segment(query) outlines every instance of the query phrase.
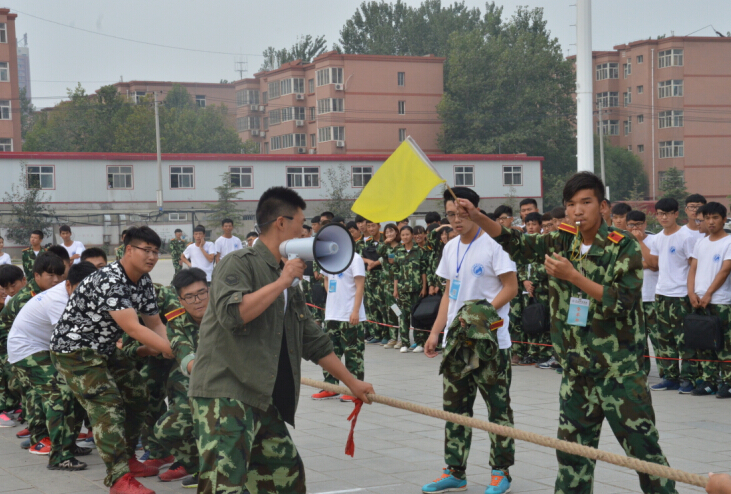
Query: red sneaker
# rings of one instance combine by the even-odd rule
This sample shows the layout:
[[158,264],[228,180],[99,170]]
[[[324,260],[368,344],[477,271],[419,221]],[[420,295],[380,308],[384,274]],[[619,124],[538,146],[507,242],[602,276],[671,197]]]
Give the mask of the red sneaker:
[[17,433],[16,432],[16,437],[19,438],[29,438],[30,436],[30,434],[29,429],[26,428]]
[[144,464],[140,462],[135,457],[128,460],[130,470],[130,474],[134,477],[149,477],[154,476],[159,474],[159,468]]
[[340,399],[341,402],[353,402],[356,398],[352,396],[348,395],[342,395]]
[[51,451],[51,442],[49,437],[45,437],[39,442],[31,446],[29,450],[30,454],[41,455],[49,455]]
[[321,391],[312,395],[311,398],[315,400],[334,399],[339,397],[340,395],[337,393],[321,390]]
[[149,459],[142,462],[141,461],[142,465],[154,467],[158,469],[161,469],[168,466],[172,465],[175,461],[175,456],[171,455],[167,457],[162,459]]
[[154,494],[156,492],[147,488],[137,481],[131,473],[128,473],[116,481],[109,491],[110,494]]
[[167,471],[163,473],[158,476],[159,480],[163,482],[167,482],[180,480],[188,475],[188,473],[184,467],[180,463],[174,462]]
[[93,435],[92,430],[89,430],[85,433],[80,433],[77,438],[77,442],[80,441],[82,441],[88,439],[93,439]]

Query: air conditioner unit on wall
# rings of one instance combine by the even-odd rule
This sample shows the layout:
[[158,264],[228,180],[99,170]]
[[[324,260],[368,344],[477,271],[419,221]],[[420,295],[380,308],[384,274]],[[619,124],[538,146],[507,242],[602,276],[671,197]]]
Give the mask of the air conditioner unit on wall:
[[259,135],[259,131],[255,129],[251,130],[251,135],[253,136],[257,136]]
[[316,149],[309,149],[309,154],[316,154]]
[[250,105],[250,111],[254,111],[254,112],[258,111],[259,107],[258,105]]
[[341,140],[337,140],[339,141],[336,141],[336,147],[341,148],[345,147],[345,141]]
[[259,106],[258,108],[260,112],[264,112],[265,111],[265,107],[263,106]]
[[342,84],[334,84],[336,92],[337,91],[343,91],[344,89],[344,85]]
[[304,120],[296,120],[296,127],[303,127],[304,125]]
[[305,99],[305,95],[302,93],[297,93],[296,96],[296,100],[303,100]]
[[305,154],[307,150],[303,147],[299,147],[298,149],[297,147],[297,152],[300,154]]
[[266,137],[266,132],[264,131],[260,131],[259,136],[263,138]]

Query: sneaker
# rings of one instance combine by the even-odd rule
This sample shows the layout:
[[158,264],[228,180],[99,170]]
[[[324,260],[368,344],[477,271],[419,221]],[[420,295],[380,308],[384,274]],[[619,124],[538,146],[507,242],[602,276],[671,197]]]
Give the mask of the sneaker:
[[511,358],[511,364],[513,365],[517,365],[520,363],[521,359],[521,358],[519,355],[515,354],[513,354]]
[[388,340],[388,342],[383,346],[385,350],[386,349],[393,349],[397,343],[396,340]]
[[150,454],[149,450],[145,450],[143,454],[139,459],[142,462],[149,460]]
[[19,418],[22,414],[22,409],[19,408],[14,410],[4,412],[8,415],[8,416],[14,420],[18,420]]
[[49,455],[51,451],[51,443],[50,438],[46,437],[37,443],[31,446],[29,453],[37,455]]
[[380,342],[381,345],[385,345],[389,343],[390,340],[387,338],[383,338]]
[[417,347],[417,344],[415,343],[409,346],[409,350],[413,350],[412,351]]
[[312,399],[316,400],[335,399],[340,397],[341,396],[337,393],[332,392],[328,391],[322,390],[320,392],[316,393],[311,396]]
[[148,459],[141,463],[145,466],[149,466],[154,468],[161,469],[165,467],[170,466],[175,462],[175,456],[171,455],[167,457],[162,459]]
[[367,343],[371,343],[372,342],[374,338],[372,336],[369,336],[365,337],[364,341]]
[[409,347],[408,346],[402,345],[400,349],[400,353],[407,353],[409,349]]
[[92,453],[92,448],[79,447],[78,445],[74,445],[71,450],[73,455],[76,456],[86,456]]
[[366,343],[371,344],[380,344],[381,342],[381,340],[373,337],[371,337],[370,340],[367,340]]
[[394,349],[398,349],[402,348],[402,344],[399,340],[394,346]]
[[451,471],[447,468],[445,468],[441,477],[427,484],[422,487],[422,492],[426,494],[447,492],[464,491],[467,489],[467,483],[466,479],[458,479],[452,475]]
[[161,482],[167,482],[180,480],[189,475],[185,468],[179,463],[175,461],[170,467],[167,471],[157,476]]
[[30,440],[29,438],[24,440],[20,443],[20,447],[23,449],[30,449]]
[[547,361],[540,363],[539,363],[535,366],[540,369],[549,369],[554,368],[554,364],[558,365],[557,359],[556,358],[552,356]]
[[678,390],[680,387],[679,383],[671,380],[663,379],[661,382],[650,387],[650,389],[654,391],[671,390]]
[[75,458],[71,458],[54,465],[47,465],[47,469],[52,470],[56,470],[75,471],[82,470],[86,469],[87,465],[86,463],[80,461]]
[[423,353],[424,351],[424,350],[423,346],[419,345],[417,345],[413,350],[414,353]]
[[528,366],[536,364],[536,362],[534,358],[530,356],[526,356],[521,359],[517,365],[522,366]]
[[135,449],[139,451],[140,450],[144,450],[144,447],[141,441],[141,439],[139,439]]
[[691,391],[691,396],[706,396],[715,395],[717,392],[717,388],[713,383],[704,382],[703,384]]
[[690,394],[695,388],[694,384],[692,382],[688,381],[683,381],[680,385],[679,389],[678,390],[679,394]]
[[508,479],[506,474],[501,470],[492,470],[492,474],[491,481],[490,485],[486,489],[484,494],[502,494],[510,492],[511,487],[511,483]]
[[195,473],[187,477],[182,480],[182,487],[187,488],[197,488],[198,484],[198,473]]
[[130,473],[133,477],[150,477],[155,476],[159,474],[159,468],[149,465],[142,463],[136,458],[130,458],[128,462]]
[[341,402],[353,402],[356,398],[352,396],[348,395],[342,395],[340,399]]
[[16,437],[19,438],[28,438],[30,437],[30,433],[28,429],[26,428],[16,433]]
[[9,427],[14,427],[18,425],[18,422],[12,418],[6,413],[0,413],[0,427],[11,428]]
[[143,486],[131,473],[126,473],[123,477],[119,478],[109,490],[109,494],[155,494],[155,492]]
[[79,434],[76,440],[76,442],[80,442],[85,440],[89,438],[93,438],[93,434],[91,430],[88,431],[84,433],[81,433]]
[[728,384],[724,383],[722,383],[719,387],[716,396],[716,398],[722,399],[727,398],[731,398],[731,388]]

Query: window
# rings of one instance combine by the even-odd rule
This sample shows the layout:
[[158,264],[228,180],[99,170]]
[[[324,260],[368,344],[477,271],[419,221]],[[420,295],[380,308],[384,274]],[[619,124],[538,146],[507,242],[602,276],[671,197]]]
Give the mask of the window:
[[294,93],[303,93],[305,92],[304,87],[304,78],[293,78],[292,81],[292,88]]
[[306,108],[304,107],[293,107],[292,109],[294,113],[294,119],[297,120],[305,120],[305,114]]
[[322,114],[332,112],[344,112],[344,98],[327,98],[325,99],[318,100],[318,109],[317,113]]
[[664,111],[659,113],[658,125],[660,129],[664,128],[673,127],[684,127],[683,116],[684,111],[680,110],[672,110],[670,111]]
[[0,23],[0,43],[7,43],[7,30],[6,23]]
[[186,167],[174,166],[170,168],[170,189],[190,188],[194,188],[194,167]]
[[627,148],[627,150],[631,152],[632,150],[632,145],[628,145]]
[[632,98],[631,87],[628,87],[628,91],[624,93],[623,94],[623,101],[624,107],[627,107],[630,103],[631,105]]
[[658,57],[658,67],[663,68],[673,66],[684,66],[683,53],[683,49],[672,49],[659,52]]
[[637,93],[639,94],[643,94],[644,92],[644,87],[643,85],[639,85],[638,87],[637,85]]
[[641,144],[637,146],[637,151],[640,153],[644,152],[644,146],[645,145]]
[[325,85],[330,84],[330,70],[328,69],[321,69],[316,72],[317,84],[318,87]]
[[268,91],[264,91],[263,93],[262,91],[262,104],[267,104],[268,100]]
[[287,179],[287,187],[319,187],[319,167],[286,167]]
[[206,96],[204,95],[197,95],[195,96],[196,100],[196,105],[201,108],[205,108],[206,106]]
[[644,116],[645,115],[641,114],[637,116],[637,123],[640,124],[644,123]]
[[293,107],[286,107],[288,108],[283,108],[280,110],[281,114],[281,121],[284,122],[293,120],[294,114]]
[[0,81],[4,82],[8,82],[9,80],[8,62],[0,62]]
[[237,106],[252,105],[259,105],[259,91],[255,90],[241,90],[236,92],[237,102]]
[[629,116],[627,120],[623,122],[624,132],[625,137],[631,133],[632,121],[631,116]]
[[135,104],[138,104],[142,102],[146,94],[144,91],[136,91],[134,95],[135,100]]
[[310,107],[309,110],[309,120],[311,121],[315,121],[316,119],[316,111],[315,107]]
[[[474,166],[455,166],[455,186],[474,186]],[[510,180],[514,179],[512,170],[510,173]],[[511,168],[509,167],[504,167],[504,175],[507,179],[507,175],[505,175],[505,168]],[[520,174],[518,180],[518,186],[520,183]],[[520,167],[514,167],[518,169],[519,174],[520,172]]]
[[341,68],[332,68],[331,71],[332,71],[331,75],[332,83],[335,84],[342,84],[343,82],[343,69]]
[[269,117],[263,117],[262,120],[262,129],[264,130],[268,130],[269,128]]
[[319,142],[324,142],[333,140],[332,139],[332,134],[331,127],[323,127],[318,129],[318,136]]
[[660,158],[675,158],[684,156],[684,141],[661,141],[659,144],[659,150]]
[[344,99],[342,98],[333,98],[332,101],[332,111],[335,112],[344,112]]
[[229,167],[229,174],[231,186],[234,188],[252,188],[253,180],[252,167]]
[[404,128],[400,128],[398,131],[398,136],[399,142],[402,142],[406,140],[406,129]]
[[264,154],[269,154],[270,146],[269,142],[265,142],[264,145]]
[[644,56],[642,55],[638,55],[636,58],[638,64],[642,64],[644,61]]
[[397,79],[398,86],[405,86],[405,72],[398,72]]
[[683,97],[683,80],[669,80],[667,81],[663,81],[658,83],[658,98],[677,97]]
[[372,177],[373,173],[373,166],[358,166],[352,168],[352,187],[356,188],[360,188],[365,187]]
[[107,166],[107,189],[132,189],[132,166]]
[[310,147],[315,148],[316,148],[317,142],[317,138],[316,134],[310,134]]
[[340,140],[345,140],[344,131],[344,127],[342,126],[338,126],[340,127],[332,127],[332,130],[333,140],[337,141]]
[[293,134],[294,136],[294,146],[297,147],[306,147],[307,145],[307,138],[306,134]]
[[280,81],[275,81],[277,82],[269,82],[268,85],[268,96],[269,100],[277,98],[280,96]]
[[309,79],[308,82],[308,93],[314,93],[315,91],[314,79]]
[[27,187],[33,189],[55,189],[54,178],[54,166],[28,166],[26,178],[27,182]]
[[626,64],[623,64],[624,78],[626,79],[630,74],[631,76],[631,58],[628,58]]
[[[619,120],[602,120],[602,129],[603,135],[619,135]],[[599,122],[597,122],[597,128],[596,132],[599,133]]]
[[281,112],[280,108],[275,110],[271,110],[269,113],[269,125],[276,125],[280,123],[281,123]]
[[293,87],[292,81],[294,80],[290,79],[284,79],[278,82],[280,82],[280,95],[284,95],[293,93],[292,87]]
[[254,129],[260,129],[260,116],[248,116],[246,117],[239,117],[236,119],[237,129],[238,132],[242,132]]
[[618,63],[605,63],[596,65],[596,80],[614,79],[618,79]]
[[188,217],[187,213],[181,213],[175,212],[177,213],[168,213],[168,221],[187,221]]
[[0,138],[0,152],[12,152],[12,139],[8,138]]
[[398,114],[400,115],[404,115],[405,113],[405,101],[398,101]]
[[11,120],[11,110],[10,101],[8,100],[0,100],[0,120]]
[[503,185],[522,185],[522,166],[503,166]]
[[602,93],[597,93],[596,100],[598,107],[605,108],[614,107],[618,107],[619,93],[617,92],[604,92]]

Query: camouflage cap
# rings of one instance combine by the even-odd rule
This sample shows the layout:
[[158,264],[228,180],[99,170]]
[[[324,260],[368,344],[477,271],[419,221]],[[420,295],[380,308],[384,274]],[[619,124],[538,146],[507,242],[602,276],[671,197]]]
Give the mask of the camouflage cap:
[[454,320],[450,326],[450,331],[456,330],[458,325],[462,325],[462,320],[466,329],[466,337],[472,339],[492,339],[496,338],[495,331],[503,325],[503,320],[499,315],[494,307],[486,300],[471,300],[465,301],[463,306],[459,310]]

